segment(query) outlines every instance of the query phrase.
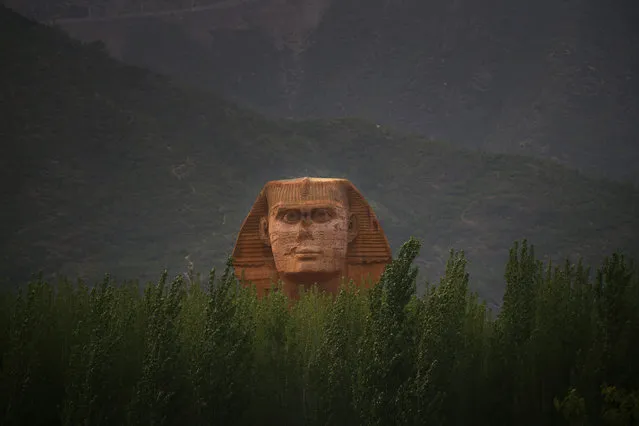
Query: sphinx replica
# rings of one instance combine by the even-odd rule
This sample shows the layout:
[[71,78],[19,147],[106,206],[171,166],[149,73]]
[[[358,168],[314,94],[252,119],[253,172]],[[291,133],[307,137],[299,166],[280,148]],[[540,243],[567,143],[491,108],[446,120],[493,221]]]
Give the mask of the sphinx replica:
[[298,179],[270,181],[263,188],[240,229],[232,256],[236,276],[243,285],[255,284],[259,297],[265,295],[275,283],[282,282],[282,290],[291,298],[297,298],[301,287],[308,289],[316,284],[320,290],[336,294],[342,283],[352,279],[357,286],[367,286],[378,281],[386,266],[392,259],[392,254],[386,237],[371,207],[351,182],[345,179],[304,177]]

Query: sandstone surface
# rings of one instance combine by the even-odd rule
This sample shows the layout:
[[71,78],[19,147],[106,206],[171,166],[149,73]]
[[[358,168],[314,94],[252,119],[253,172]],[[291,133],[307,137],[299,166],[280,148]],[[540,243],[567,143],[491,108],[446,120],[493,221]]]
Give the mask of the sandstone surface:
[[345,179],[304,177],[298,179],[271,181],[265,185],[241,227],[233,253],[234,264],[236,276],[244,285],[255,284],[258,294],[262,296],[271,289],[273,284],[282,281],[284,291],[290,298],[297,298],[300,287],[309,288],[316,283],[321,290],[336,294],[343,280],[353,280],[357,286],[368,286],[378,281],[385,267],[392,259],[391,249],[377,218],[369,204],[351,182]]

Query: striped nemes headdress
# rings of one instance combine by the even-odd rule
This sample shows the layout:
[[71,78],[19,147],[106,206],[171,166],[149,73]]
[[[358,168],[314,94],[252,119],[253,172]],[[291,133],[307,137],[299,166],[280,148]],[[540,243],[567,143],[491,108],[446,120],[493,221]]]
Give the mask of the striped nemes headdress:
[[240,229],[233,252],[234,266],[238,279],[243,270],[249,271],[256,268],[276,270],[271,249],[260,237],[260,218],[268,216],[270,210],[281,205],[307,205],[328,203],[343,207],[356,216],[358,227],[357,237],[349,243],[347,255],[347,265],[364,267],[369,264],[388,264],[392,259],[392,253],[386,237],[371,207],[361,194],[349,180],[334,178],[317,178],[306,177],[294,179],[271,181],[264,186]]

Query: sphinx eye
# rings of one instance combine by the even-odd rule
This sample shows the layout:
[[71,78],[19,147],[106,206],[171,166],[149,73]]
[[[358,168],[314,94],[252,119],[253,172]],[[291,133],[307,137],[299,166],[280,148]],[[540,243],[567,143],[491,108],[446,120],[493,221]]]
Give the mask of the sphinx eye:
[[317,223],[321,223],[326,222],[332,219],[332,215],[330,210],[323,208],[319,208],[321,209],[316,209],[312,211],[312,218],[313,222]]
[[301,214],[299,210],[288,210],[283,214],[282,219],[284,222],[289,223],[295,223],[299,221],[301,217]]

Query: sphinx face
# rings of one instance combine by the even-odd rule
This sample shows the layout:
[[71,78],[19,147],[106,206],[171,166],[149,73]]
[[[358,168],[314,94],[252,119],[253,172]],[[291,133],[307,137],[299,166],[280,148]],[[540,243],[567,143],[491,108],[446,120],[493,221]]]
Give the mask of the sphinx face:
[[268,220],[268,237],[272,250],[276,268],[280,274],[311,278],[329,275],[337,275],[345,269],[345,263],[349,240],[349,224],[352,231],[353,224],[350,220],[348,210],[340,205],[324,202],[323,203],[287,204],[280,204],[271,209]]
[[[371,208],[354,186],[345,179],[303,177],[269,182],[264,186],[242,226],[233,251],[235,274],[246,285],[253,282],[260,296],[267,294],[274,280],[282,280],[283,290],[290,298],[296,298],[301,289],[317,284],[319,289],[337,295],[342,278],[353,279],[357,285],[366,285],[361,279],[369,278],[377,280],[391,259],[390,248]],[[363,227],[360,235],[359,227],[361,219]]]

